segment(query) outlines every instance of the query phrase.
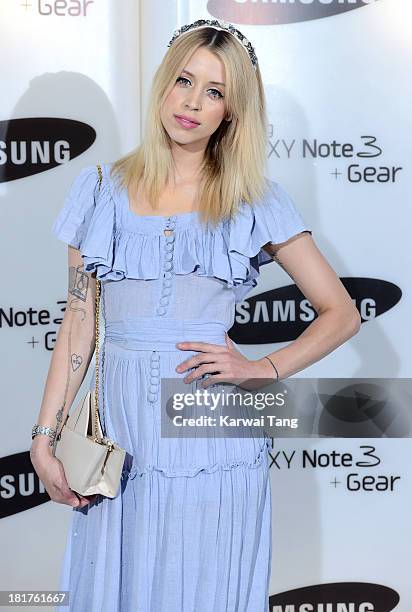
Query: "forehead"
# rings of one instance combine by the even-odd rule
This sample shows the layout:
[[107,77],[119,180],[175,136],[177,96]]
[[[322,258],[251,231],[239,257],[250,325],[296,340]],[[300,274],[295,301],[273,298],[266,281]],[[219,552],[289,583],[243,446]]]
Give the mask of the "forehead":
[[201,47],[195,51],[187,61],[183,67],[182,70],[189,72],[196,77],[203,78],[210,77],[212,80],[224,82],[225,74],[224,66],[222,60],[215,54],[204,47]]

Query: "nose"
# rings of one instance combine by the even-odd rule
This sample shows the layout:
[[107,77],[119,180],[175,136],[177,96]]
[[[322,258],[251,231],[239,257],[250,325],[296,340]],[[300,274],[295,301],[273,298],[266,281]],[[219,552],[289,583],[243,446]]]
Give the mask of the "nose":
[[196,92],[195,88],[191,89],[193,90],[187,92],[187,97],[186,95],[185,102],[186,106],[193,110],[200,110],[201,108],[201,92],[199,91]]

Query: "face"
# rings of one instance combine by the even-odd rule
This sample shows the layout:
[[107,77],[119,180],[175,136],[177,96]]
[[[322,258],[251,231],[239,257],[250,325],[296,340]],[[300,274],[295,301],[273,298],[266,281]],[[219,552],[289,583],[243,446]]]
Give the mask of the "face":
[[[173,142],[182,145],[186,145],[190,148],[205,148],[210,137],[216,130],[226,115],[224,66],[220,59],[206,48],[202,47],[195,52],[177,78],[171,91],[164,102],[161,111],[161,121],[168,134]],[[179,121],[176,115],[187,117],[199,123],[187,123],[183,120]]]

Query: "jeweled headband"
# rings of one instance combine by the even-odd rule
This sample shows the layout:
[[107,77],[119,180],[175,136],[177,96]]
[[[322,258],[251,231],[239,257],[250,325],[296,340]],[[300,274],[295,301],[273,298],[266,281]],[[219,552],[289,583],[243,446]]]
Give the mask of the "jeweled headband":
[[253,46],[246,38],[233,24],[218,20],[204,19],[200,19],[192,23],[184,25],[174,31],[172,39],[169,42],[167,46],[170,47],[175,40],[181,35],[187,32],[187,31],[203,27],[211,26],[221,30],[225,30],[232,34],[242,45],[248,53],[254,69],[256,70],[257,64],[257,58]]

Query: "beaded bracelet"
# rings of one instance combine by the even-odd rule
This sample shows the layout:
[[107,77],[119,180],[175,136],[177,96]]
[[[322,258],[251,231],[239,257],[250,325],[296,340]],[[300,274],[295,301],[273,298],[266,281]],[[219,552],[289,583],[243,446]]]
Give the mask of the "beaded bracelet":
[[32,439],[33,441],[34,437],[40,434],[44,434],[47,435],[53,439],[54,438],[56,434],[56,430],[54,428],[50,426],[46,426],[35,424],[32,429]]
[[263,357],[267,359],[268,359],[274,368],[276,372],[277,378],[276,377],[276,382],[280,381],[279,380],[279,374],[277,369],[275,365],[272,361],[268,356]]

